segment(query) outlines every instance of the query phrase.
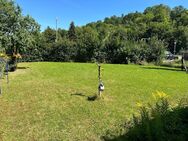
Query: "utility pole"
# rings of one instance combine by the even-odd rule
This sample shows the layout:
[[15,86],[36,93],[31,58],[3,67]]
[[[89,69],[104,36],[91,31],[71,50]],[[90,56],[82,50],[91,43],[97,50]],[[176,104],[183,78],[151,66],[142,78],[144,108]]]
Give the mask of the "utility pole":
[[56,16],[56,38],[55,42],[58,42],[58,18]]

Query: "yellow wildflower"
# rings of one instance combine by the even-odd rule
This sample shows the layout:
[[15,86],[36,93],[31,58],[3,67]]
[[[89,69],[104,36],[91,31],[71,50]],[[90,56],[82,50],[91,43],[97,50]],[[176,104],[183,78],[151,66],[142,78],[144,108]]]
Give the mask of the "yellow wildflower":
[[137,102],[136,104],[138,108],[139,106],[139,108],[143,107],[143,104],[141,102]]
[[159,99],[158,98],[160,99],[169,97],[168,96],[166,93],[162,92],[156,91],[157,92],[152,94],[155,99]]

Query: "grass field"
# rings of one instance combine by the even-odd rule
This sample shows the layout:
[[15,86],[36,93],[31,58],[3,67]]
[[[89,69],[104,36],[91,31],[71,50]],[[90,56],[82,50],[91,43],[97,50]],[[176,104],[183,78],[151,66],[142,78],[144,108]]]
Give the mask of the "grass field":
[[133,115],[131,114],[138,112],[136,105],[137,102],[148,103],[154,102],[154,98],[152,97],[152,93],[158,91],[162,91],[169,95],[170,102],[175,104],[182,98],[188,97],[188,75],[184,72],[174,69],[162,67],[148,66],[124,65],[102,65],[103,69],[103,79],[105,86],[105,91],[102,99],[92,102],[87,100],[87,97],[96,94],[98,82],[97,77],[97,68],[96,64],[62,63],[20,63],[18,71],[10,73],[10,82],[8,86],[3,79],[3,95],[0,96],[0,140],[10,141],[11,140],[21,141],[32,140],[43,141],[47,140],[51,141],[66,140],[76,141],[81,140],[100,140],[100,136],[105,135],[107,130],[115,130],[123,123]]

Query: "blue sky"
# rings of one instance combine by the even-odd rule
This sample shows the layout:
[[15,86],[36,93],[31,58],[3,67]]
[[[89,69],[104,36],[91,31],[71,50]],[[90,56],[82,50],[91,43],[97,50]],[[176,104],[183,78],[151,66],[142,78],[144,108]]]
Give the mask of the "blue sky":
[[24,15],[30,14],[41,26],[41,30],[43,30],[48,26],[55,28],[55,20],[57,16],[58,18],[58,27],[66,29],[68,29],[69,25],[71,21],[74,21],[77,26],[85,25],[85,24],[99,20],[103,20],[105,17],[109,17],[115,15],[119,16],[122,14],[126,14],[130,12],[134,12],[137,11],[142,12],[146,7],[151,6],[158,4],[165,4],[170,6],[171,8],[180,5],[184,6],[184,7],[188,8],[188,0],[16,0],[16,4],[17,3],[21,6]]

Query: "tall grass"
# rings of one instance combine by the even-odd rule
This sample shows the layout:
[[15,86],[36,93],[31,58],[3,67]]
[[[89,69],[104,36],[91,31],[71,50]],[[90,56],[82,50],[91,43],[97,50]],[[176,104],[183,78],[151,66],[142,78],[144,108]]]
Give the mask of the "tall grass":
[[119,133],[121,134],[117,137],[118,136],[108,137],[110,136],[103,138],[107,141],[187,141],[188,137],[188,99],[184,100],[182,100],[178,106],[174,107],[171,106],[166,98],[162,98],[158,99],[158,100],[154,106],[148,105],[150,106],[141,106],[140,109],[140,115],[138,116],[133,115],[132,123],[131,126],[126,123],[126,128],[129,128],[124,130],[124,133]]

